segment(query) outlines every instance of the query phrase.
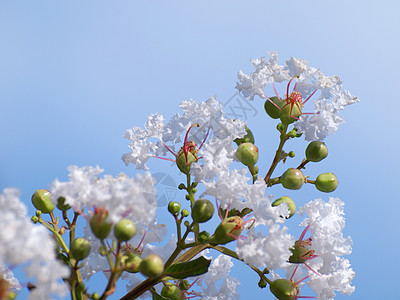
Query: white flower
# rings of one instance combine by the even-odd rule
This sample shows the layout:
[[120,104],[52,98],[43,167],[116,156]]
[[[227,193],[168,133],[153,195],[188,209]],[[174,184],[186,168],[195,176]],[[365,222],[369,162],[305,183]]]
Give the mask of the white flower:
[[7,229],[0,231],[0,270],[11,265],[15,266],[24,265],[24,269],[27,276],[36,287],[29,294],[29,299],[50,299],[52,295],[65,295],[67,290],[66,286],[60,278],[69,276],[68,268],[61,264],[56,258],[54,249],[56,247],[46,228],[33,224],[26,215],[26,209],[19,199],[19,191],[15,189],[5,189],[0,195],[0,209],[2,217],[0,219],[0,228]]
[[277,64],[277,51],[269,53],[270,59],[253,60],[251,61],[255,68],[254,73],[246,74],[241,71],[238,74],[239,81],[237,84],[237,88],[243,95],[251,100],[257,95],[262,98],[265,98],[264,90],[267,85],[276,82],[288,81],[295,76],[299,76],[296,82],[296,91],[301,93],[304,100],[311,96],[315,91],[319,91],[319,97],[316,99],[318,92],[314,96],[314,114],[311,116],[303,114],[294,125],[300,132],[305,133],[305,140],[323,140],[327,135],[335,132],[343,121],[342,117],[339,116],[340,111],[346,106],[358,102],[358,98],[353,96],[346,90],[342,90],[342,82],[338,76],[325,76],[320,70],[308,65],[307,61],[293,57],[286,61],[285,66]]
[[[130,163],[134,164],[137,169],[148,169],[146,163],[149,158],[154,156],[158,157],[167,155],[170,151],[164,146],[168,144],[170,149],[176,153],[183,145],[179,146],[175,149],[178,144],[182,143],[182,139],[193,124],[198,123],[199,127],[191,128],[189,140],[193,140],[200,147],[206,136],[208,131],[212,131],[213,139],[210,135],[207,139],[207,143],[215,147],[205,147],[202,155],[214,164],[215,160],[210,160],[207,151],[215,152],[216,147],[220,150],[226,148],[228,155],[232,156],[233,149],[230,144],[233,140],[244,136],[246,132],[244,128],[245,124],[243,121],[227,119],[222,109],[222,104],[212,97],[205,101],[198,103],[193,100],[187,101],[183,101],[180,106],[184,112],[182,115],[176,113],[167,124],[164,124],[164,117],[157,113],[148,117],[144,130],[138,127],[127,130],[124,136],[132,142],[130,144],[131,152],[123,154],[122,158],[126,165]],[[211,176],[208,172],[201,174],[201,170],[197,170],[197,176],[201,176],[204,178]]]
[[351,294],[354,290],[354,286],[351,286],[351,281],[354,277],[355,273],[350,267],[349,261],[341,256],[350,255],[352,248],[352,241],[350,237],[344,237],[342,231],[345,225],[343,208],[344,202],[337,198],[330,198],[329,202],[325,202],[321,199],[317,199],[307,204],[298,210],[302,216],[305,212],[309,217],[302,222],[304,226],[309,224],[312,237],[312,244],[310,248],[315,251],[317,258],[307,261],[307,264],[314,270],[323,276],[318,276],[309,270],[310,279],[308,284],[311,286],[321,299],[331,299],[335,297],[335,290],[345,294]]
[[71,205],[75,211],[80,211],[84,208],[101,207],[108,211],[110,221],[116,223],[123,218],[128,218],[134,221],[138,230],[152,223],[155,218],[156,203],[154,182],[149,173],[139,174],[134,178],[130,178],[125,174],[122,173],[115,177],[106,175],[101,178],[97,176],[103,171],[99,168],[70,166],[69,182],[61,182],[56,179],[51,187],[52,198],[54,202],[59,197],[65,197],[65,203]]
[[[201,299],[218,300],[229,300],[240,299],[240,295],[237,291],[240,281],[228,275],[233,265],[231,258],[225,255],[221,254],[217,258],[213,260],[206,274],[200,276],[200,279],[195,283],[202,288]],[[218,289],[217,283],[222,280],[223,280],[220,288]]]

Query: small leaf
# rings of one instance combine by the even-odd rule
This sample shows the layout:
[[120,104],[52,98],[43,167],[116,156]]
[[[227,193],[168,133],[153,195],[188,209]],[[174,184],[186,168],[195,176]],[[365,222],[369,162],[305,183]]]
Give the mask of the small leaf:
[[172,277],[178,279],[183,279],[189,277],[201,275],[207,272],[211,261],[202,256],[194,260],[187,262],[179,262],[175,263],[168,268],[164,274]]

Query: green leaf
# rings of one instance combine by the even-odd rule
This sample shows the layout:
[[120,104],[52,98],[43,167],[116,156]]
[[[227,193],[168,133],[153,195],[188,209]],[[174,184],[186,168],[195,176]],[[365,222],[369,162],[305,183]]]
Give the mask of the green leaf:
[[179,262],[175,263],[168,268],[165,272],[164,274],[172,277],[178,279],[183,279],[188,277],[197,276],[201,275],[207,272],[211,261],[202,256],[194,260],[187,262]]

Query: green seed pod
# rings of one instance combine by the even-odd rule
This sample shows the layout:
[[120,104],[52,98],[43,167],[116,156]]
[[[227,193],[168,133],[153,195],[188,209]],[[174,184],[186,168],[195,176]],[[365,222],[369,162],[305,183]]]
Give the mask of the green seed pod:
[[184,294],[181,289],[177,286],[171,283],[166,283],[168,284],[164,285],[161,291],[161,295],[171,300],[182,300],[186,298],[184,295]]
[[294,201],[289,197],[288,196],[284,196],[275,200],[272,204],[272,206],[277,206],[284,202],[287,204],[290,212],[288,217],[286,218],[289,218],[293,216],[296,210],[296,205]]
[[246,125],[245,127],[246,135],[242,138],[240,139],[238,138],[233,141],[238,145],[238,146],[243,143],[249,142],[254,144],[255,142],[254,136],[251,131]]
[[[266,112],[270,117],[274,119],[278,119],[280,115],[280,110],[283,106],[286,103],[283,101],[278,99],[278,97],[269,97],[270,101],[267,99],[264,104],[264,107]],[[276,106],[274,105],[275,103],[276,105]],[[270,102],[272,101],[273,103]]]
[[193,206],[191,215],[194,221],[198,223],[203,223],[208,221],[213,216],[214,212],[214,207],[212,203],[208,200],[206,199],[200,199],[195,201]]
[[321,161],[322,160],[327,157],[328,153],[328,151],[327,147],[323,142],[319,141],[312,141],[307,147],[305,153],[306,157],[308,161],[317,162]]
[[236,152],[236,156],[240,162],[247,166],[253,166],[257,163],[259,155],[258,150],[258,149],[254,144],[250,143],[243,143],[241,144],[240,144]]
[[48,190],[44,189],[39,189],[41,190],[36,190],[32,196],[32,202],[36,209],[40,210],[43,213],[50,213],[54,210],[55,206],[52,202],[51,199],[51,194]]
[[62,211],[66,211],[70,209],[71,207],[70,205],[66,204],[65,203],[65,198],[63,197],[59,197],[57,200],[57,208]]
[[280,179],[283,186],[288,189],[297,190],[301,188],[305,181],[305,178],[303,174],[300,170],[293,168],[289,168],[288,170],[283,173]]
[[114,233],[118,240],[118,241],[123,242],[127,241],[133,237],[136,233],[136,227],[134,223],[131,220],[127,219],[122,219],[115,225],[114,229]]
[[203,231],[199,233],[198,237],[198,241],[201,243],[205,243],[209,240],[210,236],[210,235],[207,231]]
[[168,211],[173,215],[177,215],[179,212],[181,207],[180,203],[171,201],[170,203],[169,201],[168,207]]
[[286,279],[275,279],[270,285],[270,291],[280,300],[291,300],[296,299],[297,294],[298,296],[299,291],[298,287],[291,281]]
[[302,104],[298,102],[293,102],[295,103],[289,103],[284,105],[281,110],[280,113],[280,119],[283,124],[290,124],[297,120],[296,118],[299,118],[302,112]]
[[325,173],[321,174],[316,178],[315,183],[316,188],[320,191],[325,192],[330,192],[334,191],[337,187],[338,183],[337,177],[332,173],[328,172],[329,173]]
[[125,271],[129,272],[130,273],[135,273],[139,272],[139,267],[142,260],[141,256],[137,253],[135,252],[129,253],[131,252],[128,252],[124,253],[121,259],[121,263]]
[[143,259],[139,266],[139,269],[141,273],[145,276],[153,278],[162,275],[162,274],[164,270],[163,263],[162,259],[158,255],[154,254],[151,254]]
[[209,239],[209,243],[215,245],[219,244],[222,245],[235,240],[239,237],[243,229],[243,221],[241,217],[237,216],[232,216],[234,217],[229,217],[225,219],[219,224],[214,233]]
[[[197,151],[194,146],[190,151],[185,152],[183,148],[179,151],[176,157],[176,163],[180,171],[185,174],[189,174],[190,170],[191,163],[199,161],[198,160]],[[187,142],[189,143],[193,143],[194,145],[194,142]]]
[[111,230],[112,226],[112,224],[108,222],[107,223],[108,213],[105,209],[99,208],[97,208],[95,212],[95,213],[90,220],[90,224],[92,231],[97,238],[102,239],[106,239],[109,234]]
[[85,259],[88,256],[91,249],[91,246],[89,241],[83,238],[76,238],[71,242],[70,253],[73,258],[78,261]]

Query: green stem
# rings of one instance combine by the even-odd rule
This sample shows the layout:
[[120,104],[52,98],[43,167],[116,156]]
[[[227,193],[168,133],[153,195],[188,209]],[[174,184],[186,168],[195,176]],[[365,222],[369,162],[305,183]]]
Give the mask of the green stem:
[[189,197],[190,202],[191,200],[191,208],[193,207],[195,200],[195,192],[194,194],[193,189],[194,189],[191,183],[191,179],[190,174],[187,174],[187,183],[186,190],[187,190]]
[[268,184],[272,175],[272,174],[280,160],[283,147],[288,138],[286,134],[287,128],[288,128],[288,124],[284,125],[282,126],[284,126],[280,136],[280,142],[274,158],[272,163],[264,179],[264,181]]

